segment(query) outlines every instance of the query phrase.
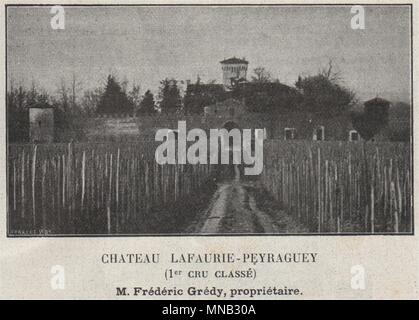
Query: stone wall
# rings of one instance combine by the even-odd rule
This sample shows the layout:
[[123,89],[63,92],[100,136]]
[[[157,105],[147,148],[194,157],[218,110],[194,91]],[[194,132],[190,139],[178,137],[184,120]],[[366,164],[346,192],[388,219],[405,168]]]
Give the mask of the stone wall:
[[209,129],[218,129],[226,127],[227,123],[241,129],[265,129],[266,137],[270,139],[285,139],[285,128],[294,128],[296,133],[295,139],[312,140],[316,129],[320,127],[324,127],[324,136],[325,140],[348,140],[349,132],[352,128],[351,122],[349,116],[343,116],[331,118],[318,117],[304,113],[292,113],[274,116],[269,114],[244,112],[234,112],[230,113],[228,109],[223,112],[209,112],[203,115],[165,114],[144,115],[137,117],[105,117],[90,119],[87,126],[87,136],[89,140],[111,139],[149,139],[154,140],[155,134],[158,129],[168,129],[177,130],[179,121],[186,121],[187,130],[195,128],[200,128],[204,130],[209,134]]
[[136,118],[128,116],[119,116],[117,117],[101,117],[91,118],[86,121],[86,136],[88,140],[110,140],[114,139],[131,138],[139,138],[141,135]]

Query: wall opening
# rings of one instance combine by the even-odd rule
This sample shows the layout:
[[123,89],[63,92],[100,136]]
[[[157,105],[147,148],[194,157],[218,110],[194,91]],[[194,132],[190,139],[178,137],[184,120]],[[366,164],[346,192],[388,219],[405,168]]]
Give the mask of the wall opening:
[[325,139],[325,127],[323,126],[319,126],[315,128],[313,135],[313,140],[318,141],[324,141]]
[[350,130],[349,133],[349,141],[353,142],[355,141],[359,141],[360,139],[360,137],[359,133],[355,130]]
[[284,131],[284,140],[294,140],[296,137],[296,129],[294,128],[285,128]]

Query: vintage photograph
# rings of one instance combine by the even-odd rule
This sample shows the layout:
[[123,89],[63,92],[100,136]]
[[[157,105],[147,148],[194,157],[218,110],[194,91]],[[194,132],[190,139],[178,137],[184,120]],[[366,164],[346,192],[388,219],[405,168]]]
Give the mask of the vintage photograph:
[[82,5],[6,5],[6,89],[8,237],[83,236],[311,235],[372,235],[413,234],[412,149],[412,5],[136,5],[130,6]]

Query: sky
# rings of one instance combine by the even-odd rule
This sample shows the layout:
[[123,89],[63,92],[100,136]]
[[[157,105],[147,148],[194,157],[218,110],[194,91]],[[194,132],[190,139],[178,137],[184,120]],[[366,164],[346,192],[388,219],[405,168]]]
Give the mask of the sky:
[[365,6],[365,30],[352,30],[351,25],[352,14],[350,6],[308,6],[226,7],[207,6],[111,7],[65,7],[65,30],[52,30],[50,7],[7,7],[7,61],[8,81],[29,86],[34,83],[52,94],[56,93],[61,82],[69,82],[74,74],[79,84],[78,93],[104,85],[108,74],[112,73],[120,79],[139,84],[143,94],[148,88],[157,93],[160,80],[167,78],[196,81],[198,75],[204,82],[213,80],[222,83],[220,60],[235,56],[249,60],[248,79],[254,68],[261,66],[269,70],[272,76],[289,85],[294,85],[299,75],[314,75],[331,60],[340,73],[342,84],[353,90],[361,101],[379,96],[394,101],[410,101],[410,8],[406,6]]

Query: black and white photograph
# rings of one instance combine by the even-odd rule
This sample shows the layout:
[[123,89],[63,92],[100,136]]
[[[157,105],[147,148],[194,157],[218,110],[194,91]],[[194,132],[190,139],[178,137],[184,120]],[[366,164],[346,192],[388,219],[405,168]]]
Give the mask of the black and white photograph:
[[7,180],[7,237],[223,236],[413,235],[413,133],[412,9],[411,5],[152,5],[11,5],[5,11]]

